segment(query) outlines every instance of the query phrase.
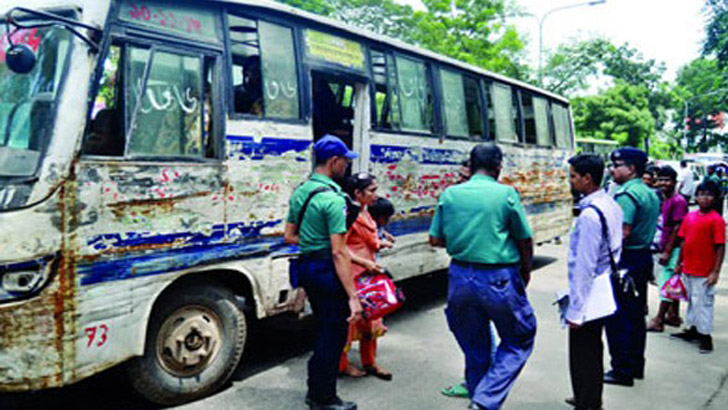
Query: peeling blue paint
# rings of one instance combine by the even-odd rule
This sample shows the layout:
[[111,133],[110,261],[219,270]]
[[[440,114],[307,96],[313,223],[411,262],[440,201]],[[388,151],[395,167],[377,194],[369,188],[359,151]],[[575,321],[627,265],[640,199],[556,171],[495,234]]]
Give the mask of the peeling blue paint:
[[[227,135],[226,138],[228,142],[228,158],[237,159],[263,160],[265,156],[280,156],[285,153],[290,151],[294,151],[298,153],[303,153],[308,149],[313,141],[307,140],[289,139],[265,137],[258,142],[251,136],[245,136]],[[308,156],[304,155],[300,155],[295,158],[297,162],[304,162],[309,160]]]
[[372,144],[370,148],[370,160],[375,163],[396,163],[408,158],[418,163],[430,165],[459,165],[466,157],[466,153],[460,150],[419,147],[410,147],[383,145]]

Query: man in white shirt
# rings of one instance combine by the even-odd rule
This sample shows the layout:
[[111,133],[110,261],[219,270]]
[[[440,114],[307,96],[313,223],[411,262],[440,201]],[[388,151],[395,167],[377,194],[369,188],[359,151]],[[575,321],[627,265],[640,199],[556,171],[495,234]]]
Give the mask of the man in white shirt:
[[686,200],[689,204],[692,197],[694,193],[695,185],[693,174],[689,167],[687,165],[687,161],[681,159],[680,164],[680,170],[678,174],[676,191],[682,195]]

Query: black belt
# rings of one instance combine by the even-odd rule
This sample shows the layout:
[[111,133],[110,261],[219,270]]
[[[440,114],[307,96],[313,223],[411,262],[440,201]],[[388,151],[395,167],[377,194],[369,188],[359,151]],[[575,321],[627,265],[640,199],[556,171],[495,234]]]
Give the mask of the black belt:
[[332,259],[332,251],[329,247],[324,249],[318,250],[300,254],[299,258],[303,260],[315,260]]
[[491,264],[472,262],[461,261],[456,259],[452,259],[451,262],[456,265],[467,268],[486,269],[490,270],[494,269],[498,269],[511,268],[518,265],[517,263],[503,264]]

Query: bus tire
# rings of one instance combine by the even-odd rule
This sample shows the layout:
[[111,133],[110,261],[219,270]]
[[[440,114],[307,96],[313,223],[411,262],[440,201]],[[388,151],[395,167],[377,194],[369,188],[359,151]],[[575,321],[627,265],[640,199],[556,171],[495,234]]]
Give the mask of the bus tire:
[[246,318],[243,312],[237,307],[234,294],[222,285],[200,284],[193,286],[185,286],[161,296],[151,315],[147,332],[144,355],[131,360],[127,367],[127,373],[134,389],[149,401],[164,405],[173,405],[192,401],[213,393],[225,384],[236,368],[242,355],[247,334]]

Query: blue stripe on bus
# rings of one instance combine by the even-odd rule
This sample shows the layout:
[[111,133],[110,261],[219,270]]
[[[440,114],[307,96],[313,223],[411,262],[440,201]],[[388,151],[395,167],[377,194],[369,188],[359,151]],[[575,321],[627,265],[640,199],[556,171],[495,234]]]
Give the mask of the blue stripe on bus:
[[433,165],[458,165],[467,157],[464,151],[453,149],[446,149],[421,147],[421,149],[415,149],[411,147],[372,144],[370,148],[370,160],[375,163],[394,163],[399,162],[408,157],[412,160],[422,164]]
[[[306,140],[264,137],[258,142],[251,136],[226,135],[228,143],[229,149],[228,157],[238,159],[263,160],[265,156],[280,156],[290,151],[294,151],[297,153],[305,153],[313,141]],[[295,157],[296,161],[303,162],[310,160],[307,155],[299,155]]]

